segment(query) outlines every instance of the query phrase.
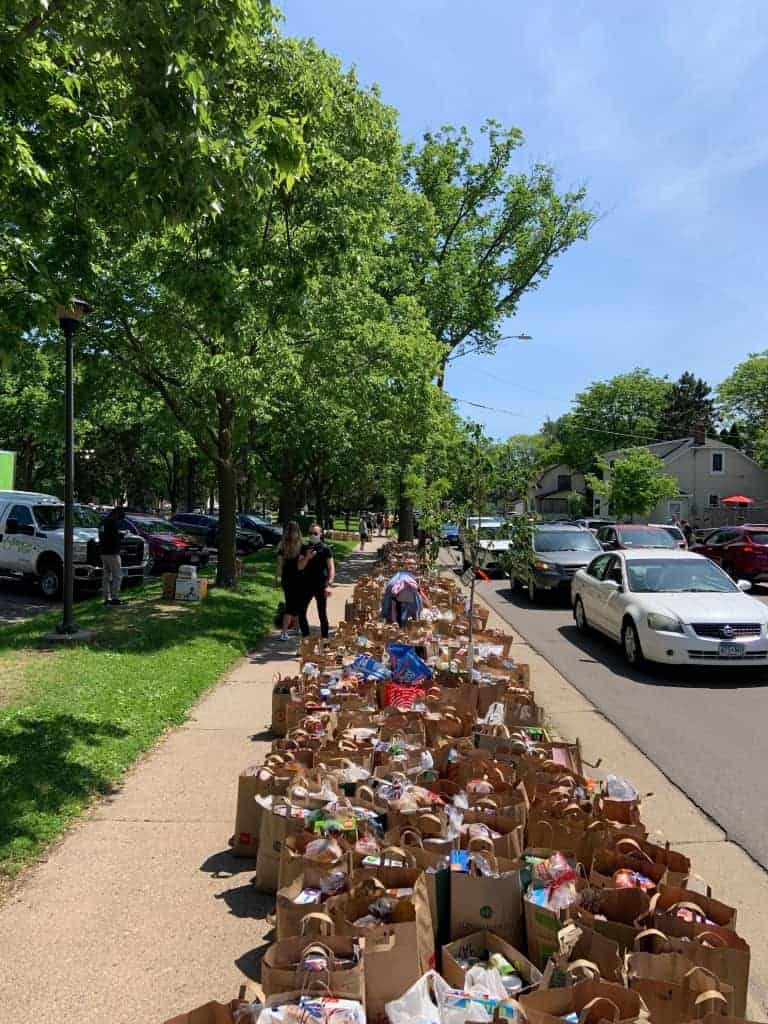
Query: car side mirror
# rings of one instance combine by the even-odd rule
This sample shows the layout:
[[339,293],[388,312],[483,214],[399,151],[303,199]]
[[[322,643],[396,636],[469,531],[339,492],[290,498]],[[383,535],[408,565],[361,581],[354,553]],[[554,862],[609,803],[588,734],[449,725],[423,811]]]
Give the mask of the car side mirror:
[[746,592],[752,589],[752,583],[747,580],[742,579],[737,581],[737,586],[740,591]]
[[18,527],[18,533],[23,535],[30,536],[35,536],[35,527],[30,524],[25,524]]
[[617,592],[622,590],[622,585],[614,579],[608,579],[603,581],[606,586],[608,590],[612,591]]
[[18,523],[15,518],[9,518],[7,521],[5,530],[6,534],[11,535],[15,535],[19,533]]

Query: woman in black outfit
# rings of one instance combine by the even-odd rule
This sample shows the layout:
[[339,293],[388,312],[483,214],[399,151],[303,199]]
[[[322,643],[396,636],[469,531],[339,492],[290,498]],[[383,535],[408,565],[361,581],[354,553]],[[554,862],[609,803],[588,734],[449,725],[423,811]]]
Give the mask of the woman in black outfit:
[[281,541],[277,549],[276,579],[279,577],[284,593],[285,609],[283,617],[283,628],[279,639],[285,641],[289,639],[287,631],[295,622],[305,609],[303,585],[298,566],[303,540],[299,524],[292,520],[287,525]]
[[335,575],[335,568],[332,549],[323,542],[323,531],[319,524],[315,523],[310,527],[309,536],[310,543],[302,546],[298,562],[299,574],[302,580],[304,597],[299,615],[299,626],[303,636],[309,636],[310,631],[307,615],[308,607],[314,597],[316,601],[322,637],[328,638],[329,628],[327,613],[327,599],[330,595]]

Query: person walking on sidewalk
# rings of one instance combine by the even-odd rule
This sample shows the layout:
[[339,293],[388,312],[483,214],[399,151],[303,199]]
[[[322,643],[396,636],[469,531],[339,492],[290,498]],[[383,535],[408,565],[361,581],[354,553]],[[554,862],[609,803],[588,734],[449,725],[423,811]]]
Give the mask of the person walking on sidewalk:
[[361,551],[365,550],[365,544],[369,537],[368,519],[365,513],[361,512],[359,515],[359,525],[358,529],[360,541],[360,549]]
[[120,556],[123,521],[123,513],[121,508],[116,506],[108,514],[99,527],[99,544],[102,566],[102,586],[103,602],[105,606],[119,606],[124,603],[119,597],[122,581],[122,565]]
[[282,642],[288,640],[287,630],[296,624],[303,607],[303,587],[298,565],[303,540],[299,524],[291,520],[287,525],[281,541],[278,546],[275,572],[276,582],[279,578],[284,596],[284,610],[282,622],[282,630],[279,638]]
[[329,626],[327,612],[327,600],[330,596],[335,576],[335,567],[332,549],[323,540],[323,532],[320,524],[314,523],[309,530],[309,544],[302,545],[298,561],[298,566],[303,592],[299,617],[299,624],[302,636],[309,636],[310,630],[307,615],[309,606],[313,598],[316,602],[322,637],[327,640],[329,633]]

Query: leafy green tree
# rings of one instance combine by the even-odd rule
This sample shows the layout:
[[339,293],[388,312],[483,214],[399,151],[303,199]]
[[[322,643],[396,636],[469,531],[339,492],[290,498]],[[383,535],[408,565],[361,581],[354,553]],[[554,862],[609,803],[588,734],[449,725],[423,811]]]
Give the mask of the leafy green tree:
[[662,500],[677,496],[678,484],[674,478],[664,473],[662,461],[646,448],[639,447],[622,451],[611,470],[605,461],[601,460],[600,467],[604,475],[602,479],[594,475],[587,476],[587,484],[594,492],[608,499],[612,515],[620,519],[630,518],[635,515],[646,516]]
[[659,419],[667,401],[671,385],[665,378],[659,378],[646,369],[638,368],[630,372],[618,375],[606,381],[595,382],[576,396],[574,410],[559,420],[558,431],[564,460],[576,470],[589,471],[600,453],[627,447],[631,443],[649,443],[659,439],[658,430]]
[[748,358],[736,366],[732,374],[723,381],[716,390],[722,417],[732,419],[742,428],[748,439],[754,439],[765,429],[768,422],[768,350],[761,352],[751,353]]
[[400,222],[392,234],[394,265],[383,279],[383,286],[391,295],[405,290],[419,297],[443,350],[440,386],[448,361],[473,352],[492,353],[503,339],[502,322],[515,315],[521,296],[539,286],[551,272],[555,260],[577,241],[586,238],[595,216],[584,207],[585,189],[558,193],[553,168],[537,163],[527,175],[512,170],[525,139],[519,128],[506,129],[491,119],[481,129],[488,151],[481,159],[467,130],[447,127],[436,133],[427,133],[420,148],[411,147],[407,152],[405,182],[412,195],[402,203]]
[[738,421],[734,421],[729,427],[721,429],[719,435],[721,440],[737,449],[742,450],[748,445]]
[[0,307],[10,329],[3,339],[6,346],[18,339],[17,331],[52,318],[54,304],[79,293],[92,297],[107,254],[124,250],[146,231],[157,232],[169,224],[190,223],[224,205],[240,180],[250,177],[255,153],[269,170],[253,187],[268,187],[273,179],[288,184],[307,169],[300,116],[273,104],[269,95],[249,97],[249,116],[231,116],[243,92],[246,69],[262,61],[276,15],[266,0],[205,0],[173,4],[160,0],[12,0],[0,15]]
[[675,439],[693,436],[696,426],[701,425],[711,434],[716,428],[716,418],[715,405],[710,386],[702,379],[687,371],[670,386],[665,404],[661,411],[658,426],[658,435],[660,439]]

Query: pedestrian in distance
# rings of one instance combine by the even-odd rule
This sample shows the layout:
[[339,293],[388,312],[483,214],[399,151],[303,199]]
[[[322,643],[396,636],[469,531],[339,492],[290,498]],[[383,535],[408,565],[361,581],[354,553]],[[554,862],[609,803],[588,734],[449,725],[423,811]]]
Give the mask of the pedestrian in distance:
[[384,526],[384,516],[383,512],[378,512],[376,516],[376,524],[379,537],[383,536]]
[[367,516],[361,512],[359,516],[359,521],[358,530],[360,542],[360,549],[361,551],[365,550],[365,544],[369,538],[369,529]]
[[346,509],[344,516],[345,532],[349,532],[350,528],[350,511]]
[[689,548],[694,541],[695,537],[694,531],[690,523],[686,520],[682,520],[680,523],[680,527],[684,534],[688,546]]
[[102,588],[103,602],[105,606],[119,606],[125,603],[119,598],[122,582],[121,543],[124,524],[123,512],[121,507],[115,506],[102,521],[99,527],[99,544],[102,566]]
[[303,608],[303,587],[298,565],[303,542],[301,531],[298,522],[290,521],[287,525],[281,541],[278,546],[275,573],[275,579],[281,583],[284,596],[284,610],[280,640],[288,641],[288,629],[295,627]]
[[310,603],[314,599],[316,603],[320,623],[321,635],[325,640],[329,635],[329,626],[327,612],[327,600],[331,594],[335,576],[335,567],[332,548],[324,543],[322,527],[315,522],[309,529],[309,543],[302,545],[298,561],[298,568],[303,593],[299,618],[299,625],[303,637],[309,636],[310,630],[307,615]]

